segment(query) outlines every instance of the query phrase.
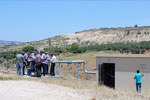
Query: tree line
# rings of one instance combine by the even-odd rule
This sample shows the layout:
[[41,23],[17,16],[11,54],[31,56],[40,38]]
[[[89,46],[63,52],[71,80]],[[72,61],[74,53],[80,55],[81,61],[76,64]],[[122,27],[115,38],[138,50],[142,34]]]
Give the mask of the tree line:
[[[124,43],[116,43],[102,44],[98,44],[85,46],[81,46],[77,43],[71,43],[73,44],[65,48],[57,48],[59,47],[52,48],[52,50],[55,54],[68,53],[83,53],[91,51],[106,51],[110,50],[115,51],[119,51],[121,53],[125,53],[129,54],[127,53],[138,54],[144,54],[145,52],[150,50],[150,41],[141,41],[143,42],[135,43],[137,42],[131,43],[132,42]],[[7,59],[11,59],[15,58],[16,54],[17,54],[21,51],[8,51],[4,52],[0,52],[0,58],[2,57]],[[27,46],[25,47],[21,50],[25,52],[29,51],[30,53],[35,51],[34,47],[30,46]],[[48,48],[44,48],[44,52],[48,52]]]
[[74,43],[70,46],[66,48],[65,49],[65,50],[61,48],[55,48],[55,52],[62,53],[68,52],[73,53],[82,53],[90,51],[106,51],[110,50],[115,51],[119,51],[121,53],[125,53],[129,54],[127,53],[138,54],[144,54],[145,52],[150,50],[150,41],[144,41],[137,43],[138,42],[130,43],[132,42],[124,43],[116,43],[102,44],[98,44],[85,46],[81,46],[77,43]]

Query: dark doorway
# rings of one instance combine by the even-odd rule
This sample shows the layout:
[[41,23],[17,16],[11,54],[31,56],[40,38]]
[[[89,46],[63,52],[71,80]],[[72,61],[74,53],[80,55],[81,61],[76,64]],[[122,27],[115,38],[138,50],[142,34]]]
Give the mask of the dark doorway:
[[115,64],[113,63],[104,63],[100,66],[99,71],[99,79],[100,83],[102,83],[107,86],[113,88],[115,88]]

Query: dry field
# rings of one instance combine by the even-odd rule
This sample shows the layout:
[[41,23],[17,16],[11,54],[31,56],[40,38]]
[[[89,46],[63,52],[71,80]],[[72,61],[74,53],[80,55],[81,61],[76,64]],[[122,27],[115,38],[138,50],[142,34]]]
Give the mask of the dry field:
[[[71,74],[72,75],[68,76],[68,66],[67,64],[62,66],[62,77],[61,79],[57,78],[44,77],[40,78],[29,78],[22,76],[17,76],[13,70],[15,70],[16,69],[12,68],[11,67],[10,74],[0,72],[0,89],[1,87],[0,96],[0,100],[18,100],[22,99],[23,100],[56,100],[150,100],[150,91],[147,91],[143,90],[142,93],[136,93],[135,89],[126,90],[128,89],[114,89],[116,90],[101,85],[99,87],[96,83],[96,75],[89,75],[84,73],[82,65],[80,68],[80,80],[77,80],[77,65],[71,65],[72,69],[71,70]],[[87,69],[91,71],[95,71],[96,69],[96,61],[94,55],[94,54],[111,53],[119,53],[117,52],[107,51],[105,52],[94,52],[79,54],[63,54],[59,56],[57,56],[57,59],[62,58],[59,60],[85,60],[87,63]],[[13,64],[12,67],[14,67]]]
[[66,79],[60,78],[62,79],[56,78],[43,77],[41,78],[26,78],[22,76],[18,76],[14,74],[6,74],[0,73],[0,89],[1,87],[0,96],[0,100],[45,100],[150,100],[150,91],[144,91],[143,89],[142,93],[136,93],[136,91],[135,90],[131,90],[117,89],[116,90],[103,86],[98,86],[95,81],[79,80]]
[[[99,51],[101,52],[94,51],[96,52],[92,51],[94,52],[89,52],[85,53],[77,54],[68,53],[62,54],[56,57],[58,61],[59,60],[82,60],[86,61],[87,70],[90,71],[96,71],[96,59],[94,55],[95,54],[102,54],[107,53],[111,54],[118,53],[120,52],[108,51]],[[77,72],[78,68],[77,66],[79,65],[75,64],[70,64],[68,67],[68,64],[62,64],[62,75],[66,78],[78,79],[77,78]],[[80,68],[80,79],[85,80],[89,80],[96,81],[96,75],[92,75],[86,74],[85,75],[83,66],[81,63]],[[10,67],[10,72],[14,71],[17,69],[14,66],[14,64],[11,64]],[[71,70],[70,71],[71,74],[69,78],[68,76],[68,72],[69,66]],[[2,70],[2,64],[0,64],[0,70]],[[56,67],[60,66],[57,63]],[[5,69],[6,70],[7,70],[6,66]]]

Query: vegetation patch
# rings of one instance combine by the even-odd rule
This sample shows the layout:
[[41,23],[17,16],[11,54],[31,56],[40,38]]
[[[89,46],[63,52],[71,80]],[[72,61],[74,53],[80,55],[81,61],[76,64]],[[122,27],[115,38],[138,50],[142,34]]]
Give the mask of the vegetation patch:
[[[51,48],[54,53],[55,51],[55,54],[68,53],[83,53],[93,51],[119,51],[120,53],[124,53],[129,54],[127,53],[136,54],[144,54],[145,52],[150,50],[150,41],[143,41],[138,43],[136,42],[119,43],[115,43],[101,44],[96,44],[84,46],[82,46],[78,43],[72,43],[72,45],[70,45],[65,48],[63,47],[64,48],[55,47]],[[0,57],[10,60],[8,59],[11,59],[15,58],[16,54],[17,54],[21,51],[6,51],[4,52],[0,52]],[[34,47],[30,46],[28,46],[21,49],[25,52],[28,51],[31,52],[29,53],[34,52]],[[47,52],[48,52],[48,48],[44,48],[44,51]]]
[[13,80],[13,78],[11,77],[0,76],[0,80]]

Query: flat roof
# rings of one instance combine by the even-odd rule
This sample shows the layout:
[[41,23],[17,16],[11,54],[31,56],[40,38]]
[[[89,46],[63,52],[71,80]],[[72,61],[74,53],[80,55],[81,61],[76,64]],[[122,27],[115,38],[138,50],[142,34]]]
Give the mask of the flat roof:
[[146,54],[95,54],[94,56],[97,58],[150,58],[150,55]]

